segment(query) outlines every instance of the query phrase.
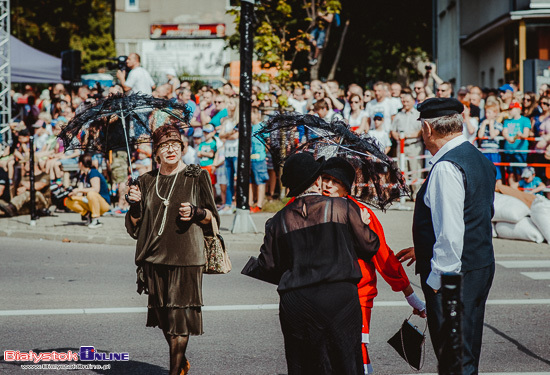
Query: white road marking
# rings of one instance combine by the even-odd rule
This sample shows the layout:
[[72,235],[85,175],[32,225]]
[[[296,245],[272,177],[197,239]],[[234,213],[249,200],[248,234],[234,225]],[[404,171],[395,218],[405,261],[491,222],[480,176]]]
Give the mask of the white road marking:
[[[123,307],[121,308],[83,308],[61,309],[40,309],[18,310],[0,310],[0,317],[5,316],[36,316],[59,315],[101,314],[116,314],[139,313],[147,313],[147,307]],[[278,310],[279,304],[259,304],[257,305],[229,305],[205,306],[201,309],[204,311],[242,311],[265,310]],[[550,305],[550,299],[523,299],[521,300],[491,300],[487,301],[487,305],[520,305],[524,306],[531,305]],[[375,301],[374,305],[380,307],[409,307],[407,301]]]
[[519,260],[515,261],[496,261],[497,264],[506,268],[550,268],[550,260]]
[[530,278],[534,280],[550,280],[550,272],[521,272],[521,274]]

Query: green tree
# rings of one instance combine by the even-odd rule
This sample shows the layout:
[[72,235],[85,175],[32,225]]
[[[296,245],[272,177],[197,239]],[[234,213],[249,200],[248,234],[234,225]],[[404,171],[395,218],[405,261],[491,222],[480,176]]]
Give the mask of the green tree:
[[92,72],[106,65],[107,59],[114,56],[116,52],[111,32],[112,23],[111,0],[38,0],[34,1],[22,0],[10,0],[11,12],[11,33],[20,40],[40,50],[55,56],[59,56],[63,50],[72,49],[82,50],[82,66],[83,72]]
[[[310,51],[311,47],[309,41],[310,33],[315,25],[317,12],[321,8],[330,13],[339,13],[341,8],[340,0],[265,0],[256,3],[255,12],[257,21],[255,27],[254,46],[256,57],[265,68],[275,67],[278,72],[275,82],[283,87],[288,87],[292,80],[293,72],[301,65],[295,62],[300,53]],[[238,32],[228,38],[228,43],[231,48],[239,49],[240,37]],[[238,8],[228,11],[235,16],[235,22],[238,26],[240,20],[240,13]],[[266,74],[258,78],[265,81],[269,78]]]

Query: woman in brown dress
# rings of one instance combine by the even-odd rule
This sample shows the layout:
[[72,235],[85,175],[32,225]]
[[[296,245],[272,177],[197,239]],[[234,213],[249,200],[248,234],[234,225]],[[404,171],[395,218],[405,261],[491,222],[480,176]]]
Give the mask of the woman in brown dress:
[[210,178],[207,172],[196,165],[185,165],[182,160],[183,143],[178,128],[164,124],[153,133],[153,155],[160,166],[158,170],[152,171],[140,176],[137,184],[130,187],[128,198],[133,202],[126,216],[126,227],[130,235],[137,240],[135,261],[138,268],[138,293],[144,291],[149,295],[148,302],[147,326],[161,328],[169,345],[170,355],[170,375],[186,374],[190,366],[185,355],[189,335],[199,335],[203,333],[201,308],[203,304],[202,293],[202,274],[205,261],[204,251],[203,230],[211,230],[211,221],[213,217],[219,224],[219,218],[213,196]]

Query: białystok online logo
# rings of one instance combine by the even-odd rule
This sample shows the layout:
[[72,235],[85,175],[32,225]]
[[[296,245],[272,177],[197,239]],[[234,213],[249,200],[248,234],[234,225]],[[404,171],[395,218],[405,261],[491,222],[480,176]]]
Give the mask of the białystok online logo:
[[24,352],[9,350],[4,351],[4,361],[9,362],[29,362],[31,361],[35,363],[44,362],[54,362],[79,361],[129,361],[129,353],[125,352],[99,352],[92,346],[81,346],[79,352],[68,351],[66,352],[55,352],[57,351],[36,353],[34,351]]

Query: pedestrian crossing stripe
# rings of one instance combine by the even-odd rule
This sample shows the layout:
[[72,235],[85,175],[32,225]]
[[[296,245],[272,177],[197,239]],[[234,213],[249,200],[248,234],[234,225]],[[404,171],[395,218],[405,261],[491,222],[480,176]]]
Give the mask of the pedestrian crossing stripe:
[[530,278],[534,280],[550,280],[550,272],[521,272],[521,274]]
[[550,260],[518,260],[514,261],[496,261],[497,264],[506,268],[550,268]]
[[[75,315],[98,314],[117,314],[140,313],[147,313],[147,307],[114,307],[112,308],[83,308],[61,309],[40,309],[18,310],[0,310],[0,317],[9,316],[37,316],[60,315]],[[227,305],[205,306],[201,309],[206,312],[227,311],[243,311],[266,310],[279,310],[279,304],[261,304],[257,305]],[[550,299],[522,299],[518,300],[514,299],[504,300],[502,299],[498,300],[488,300],[486,305],[519,305],[523,306],[532,305],[550,305]],[[374,307],[410,307],[406,301],[374,301]]]

